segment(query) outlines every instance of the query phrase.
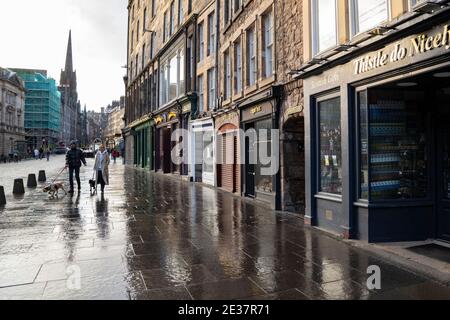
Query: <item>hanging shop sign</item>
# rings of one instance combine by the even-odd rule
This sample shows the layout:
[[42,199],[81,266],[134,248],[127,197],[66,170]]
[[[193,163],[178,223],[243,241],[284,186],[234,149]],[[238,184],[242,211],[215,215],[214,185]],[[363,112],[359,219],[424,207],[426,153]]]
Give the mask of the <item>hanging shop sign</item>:
[[359,58],[353,61],[354,71],[355,75],[363,74],[376,69],[411,58],[423,56],[433,51],[450,51],[450,23],[436,28],[427,33],[420,34],[400,41],[383,49]]
[[170,121],[178,117],[178,114],[175,112],[170,112],[168,115],[168,121]]
[[162,116],[159,116],[154,119],[156,120],[154,120],[156,125],[157,125],[161,124],[164,120]]

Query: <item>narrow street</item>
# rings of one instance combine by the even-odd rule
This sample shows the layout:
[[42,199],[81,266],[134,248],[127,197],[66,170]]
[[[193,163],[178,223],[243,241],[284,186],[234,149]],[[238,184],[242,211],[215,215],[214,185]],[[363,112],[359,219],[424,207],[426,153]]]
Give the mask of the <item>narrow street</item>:
[[[79,195],[62,197],[58,200],[50,200],[40,189],[28,190],[23,198],[8,197],[8,204],[0,212],[0,299],[238,299],[426,299],[437,298],[450,299],[450,290],[421,277],[380,260],[304,225],[300,218],[291,214],[277,213],[219,190],[124,166],[119,162],[111,165],[111,184],[104,195],[90,196],[88,182],[91,176],[90,166],[82,168],[83,189]],[[381,268],[381,290],[371,291],[367,289],[367,266],[376,265]],[[56,157],[50,164],[53,175],[64,165],[63,157]],[[1,165],[2,183],[11,177],[11,165]],[[38,161],[19,164],[24,168],[39,171]],[[74,274],[80,278],[79,286],[70,286]],[[61,180],[68,180],[65,173]]]

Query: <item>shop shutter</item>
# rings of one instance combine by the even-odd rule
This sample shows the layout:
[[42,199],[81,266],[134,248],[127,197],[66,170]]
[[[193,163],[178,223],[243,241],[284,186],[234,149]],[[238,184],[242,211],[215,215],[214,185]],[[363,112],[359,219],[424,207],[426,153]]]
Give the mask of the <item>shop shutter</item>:
[[[235,174],[234,170],[235,164],[226,163],[225,160],[223,165],[222,163],[222,187],[226,190],[230,192],[235,192]],[[234,147],[234,138],[231,134],[227,134],[223,136],[222,149],[224,160],[228,159],[227,156],[227,152],[233,154],[233,156],[235,152]],[[226,162],[230,162],[229,160]]]

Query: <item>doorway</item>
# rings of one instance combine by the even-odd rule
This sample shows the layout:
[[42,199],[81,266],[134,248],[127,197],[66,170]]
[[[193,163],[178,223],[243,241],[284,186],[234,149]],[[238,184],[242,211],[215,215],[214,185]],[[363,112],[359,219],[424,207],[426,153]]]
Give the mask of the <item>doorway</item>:
[[[256,141],[253,141],[250,136],[246,136],[245,139],[245,195],[248,197],[255,198],[256,195],[255,190],[255,174],[256,176],[255,168],[256,170],[255,163],[255,153]],[[254,129],[254,122],[249,124],[245,125],[245,131],[248,133],[250,129]]]

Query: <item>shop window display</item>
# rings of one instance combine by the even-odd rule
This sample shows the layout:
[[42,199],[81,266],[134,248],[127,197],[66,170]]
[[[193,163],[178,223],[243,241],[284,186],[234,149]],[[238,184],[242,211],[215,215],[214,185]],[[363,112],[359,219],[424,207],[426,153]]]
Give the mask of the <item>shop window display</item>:
[[320,126],[319,130],[320,148],[320,191],[322,192],[340,195],[342,192],[342,180],[341,127],[340,98],[334,98],[319,103],[319,122]]
[[[416,91],[399,89],[386,89],[370,90],[367,104],[364,99],[360,99],[361,142],[360,146],[361,152],[361,198],[368,198],[368,177],[370,173],[370,199],[374,201],[386,200],[423,198],[427,196],[427,149],[426,114],[423,104],[423,93]],[[368,133],[370,156],[368,156],[365,140]],[[369,112],[367,116],[367,106]]]
[[[258,160],[255,166],[255,186],[257,191],[261,192],[272,193],[273,189],[272,176],[262,175],[262,169],[270,166],[272,164],[266,165],[263,164],[259,154],[260,150],[267,150],[267,156],[271,156],[272,142],[272,119],[266,119],[255,123],[255,129],[258,135],[258,142],[257,140],[258,148],[254,151],[258,151]],[[262,145],[265,144],[265,146]]]

